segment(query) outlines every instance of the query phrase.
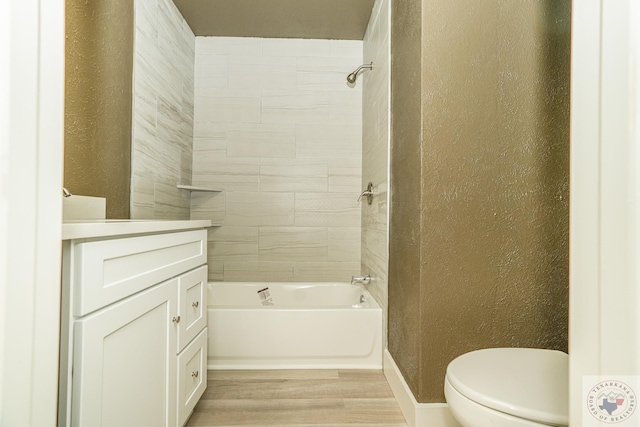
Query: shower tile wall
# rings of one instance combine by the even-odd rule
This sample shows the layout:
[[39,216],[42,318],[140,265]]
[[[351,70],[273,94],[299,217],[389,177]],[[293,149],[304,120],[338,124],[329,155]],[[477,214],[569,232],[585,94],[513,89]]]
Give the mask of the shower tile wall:
[[346,75],[362,63],[362,41],[196,37],[193,185],[220,188],[222,193],[192,193],[191,219],[210,219],[224,225],[209,232],[209,272],[211,280],[240,281],[346,281],[360,272],[361,221],[360,204],[356,201],[361,189],[362,139],[362,81],[349,88]]
[[386,332],[386,309],[388,305],[388,163],[390,129],[389,124],[389,101],[390,79],[389,61],[390,55],[389,32],[389,0],[376,0],[364,40],[364,63],[373,62],[373,71],[365,74],[363,98],[363,164],[362,185],[364,189],[369,181],[374,184],[374,196],[372,205],[362,204],[362,272],[370,274],[373,279],[368,288],[383,308],[385,328]]
[[171,0],[135,0],[134,93],[131,219],[190,219],[190,196],[187,191],[177,189],[176,184],[191,184],[193,132],[195,36]]

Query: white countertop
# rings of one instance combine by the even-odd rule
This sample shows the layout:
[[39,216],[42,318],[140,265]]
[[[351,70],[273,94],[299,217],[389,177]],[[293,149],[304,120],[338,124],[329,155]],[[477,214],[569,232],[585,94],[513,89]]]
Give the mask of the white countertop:
[[209,227],[213,225],[210,220],[178,220],[174,221],[152,220],[95,220],[91,221],[72,221],[64,222],[62,226],[62,240],[99,238],[125,235],[176,231]]

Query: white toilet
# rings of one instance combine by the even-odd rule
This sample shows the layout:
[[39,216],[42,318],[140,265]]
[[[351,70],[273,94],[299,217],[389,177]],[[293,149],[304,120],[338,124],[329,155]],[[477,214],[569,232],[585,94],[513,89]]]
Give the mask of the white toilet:
[[496,348],[475,351],[461,355],[448,365],[444,389],[447,402],[454,417],[462,427],[519,427],[568,426],[568,355],[560,351],[522,348]]

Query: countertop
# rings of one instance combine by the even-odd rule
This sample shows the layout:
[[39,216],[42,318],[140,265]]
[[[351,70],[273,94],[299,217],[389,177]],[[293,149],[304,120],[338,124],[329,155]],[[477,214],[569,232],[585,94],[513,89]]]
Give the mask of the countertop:
[[92,221],[72,221],[64,222],[62,226],[62,240],[85,239],[111,237],[126,235],[176,231],[203,228],[219,225],[217,224],[212,224],[210,220],[178,220],[174,221],[152,220],[94,220]]

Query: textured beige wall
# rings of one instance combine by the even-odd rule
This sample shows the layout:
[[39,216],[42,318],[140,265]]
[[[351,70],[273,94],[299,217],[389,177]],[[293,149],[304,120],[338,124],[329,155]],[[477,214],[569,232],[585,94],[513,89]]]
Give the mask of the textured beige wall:
[[[442,389],[446,366],[455,356],[478,348],[506,346],[567,349],[568,272],[569,72],[570,2],[486,0],[472,2],[458,0],[446,2],[423,1],[421,58],[423,63],[421,88],[422,106],[422,142],[416,139],[406,146],[395,139],[393,156],[416,155],[416,145],[421,145],[419,177],[410,176],[410,185],[419,185],[420,209],[415,213],[412,206],[392,202],[392,246],[401,247],[407,236],[403,232],[403,216],[419,223],[413,230],[419,262],[413,257],[408,268],[402,254],[392,256],[390,268],[390,323],[390,348],[419,402],[444,402]],[[400,191],[410,196],[403,183],[407,178],[395,161],[392,176],[394,200]],[[414,309],[412,320],[402,313],[404,305]],[[405,85],[394,76],[395,83]]]
[[429,336],[432,331],[421,331],[420,281],[421,195],[421,120],[421,21],[422,5],[420,0],[392,0],[391,23],[391,123],[390,194],[389,243],[388,348],[414,394],[418,398],[419,368],[420,359],[419,354],[421,341]]
[[66,5],[65,130],[64,184],[73,194],[107,197],[107,218],[128,218],[130,193],[133,32],[133,0],[117,0],[81,2],[67,0]]

